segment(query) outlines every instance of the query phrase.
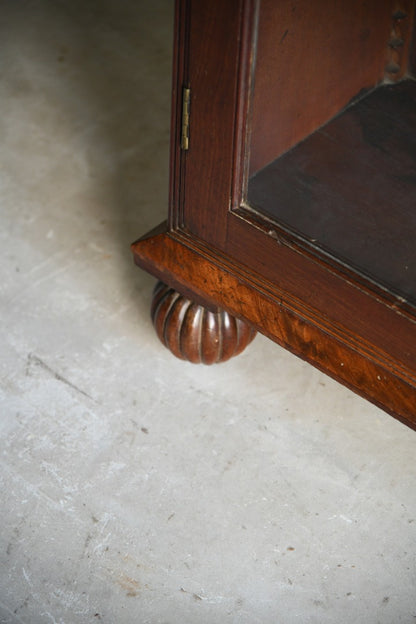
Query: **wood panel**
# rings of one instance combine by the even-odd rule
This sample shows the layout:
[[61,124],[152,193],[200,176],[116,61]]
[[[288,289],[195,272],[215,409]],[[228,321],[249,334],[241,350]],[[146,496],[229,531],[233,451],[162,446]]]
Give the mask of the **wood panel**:
[[[239,67],[240,34],[243,24],[244,8],[247,3],[242,0],[229,0],[220,4],[205,0],[195,0],[191,2],[188,48],[186,52],[189,58],[188,85],[191,91],[189,149],[181,154],[185,169],[185,180],[183,194],[183,226],[208,241],[222,244],[226,237],[226,212],[230,207],[233,170],[232,166],[234,126],[236,119]],[[212,41],[217,41],[219,45],[213,46]]]
[[371,353],[378,352],[383,360],[391,360],[391,365],[398,369],[412,371],[411,376],[416,378],[416,321],[413,308],[370,283],[357,279],[357,275],[345,268],[330,265],[326,259],[320,259],[299,246],[284,233],[272,228],[249,227],[250,220],[230,214],[229,241],[230,256],[248,271],[271,284],[280,295],[281,301],[297,309],[313,323],[324,328],[327,333],[347,335],[350,342]]

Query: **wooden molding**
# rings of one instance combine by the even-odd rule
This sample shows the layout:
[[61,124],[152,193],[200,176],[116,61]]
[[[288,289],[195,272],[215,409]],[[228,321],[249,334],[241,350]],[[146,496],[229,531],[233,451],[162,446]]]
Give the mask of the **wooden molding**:
[[237,272],[233,261],[223,256],[213,255],[209,248],[180,232],[167,232],[163,225],[132,245],[135,263],[188,297],[212,308],[222,307],[235,317],[242,319],[272,339],[391,414],[409,426],[416,429],[416,376],[414,370],[406,370],[383,356],[376,348],[370,354],[364,340],[360,344],[360,336],[353,341],[349,335],[334,331],[330,324],[320,326],[286,301],[282,300],[272,283],[263,282],[261,289],[253,277],[241,270]]

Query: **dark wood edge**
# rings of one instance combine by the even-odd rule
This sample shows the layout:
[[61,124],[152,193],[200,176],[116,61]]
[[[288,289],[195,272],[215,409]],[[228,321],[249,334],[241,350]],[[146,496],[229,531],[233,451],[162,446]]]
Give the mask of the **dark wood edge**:
[[[172,270],[172,266],[163,266],[163,263],[156,263],[156,255],[158,247],[163,244],[165,237],[172,238],[169,234],[170,229],[168,221],[164,221],[135,242],[131,246],[135,264],[148,272],[163,283],[170,286],[189,299],[213,312],[217,311],[220,306],[215,300],[194,288],[191,282],[186,282],[180,278],[180,265],[177,266],[177,270]],[[155,251],[155,257],[152,256]]]
[[[237,207],[240,203],[246,183],[249,140],[247,134],[251,125],[247,122],[252,84],[253,64],[251,60],[255,52],[256,25],[259,0],[233,0],[219,5],[206,0],[176,0],[175,44],[174,49],[170,157],[169,229],[186,228],[208,242],[224,247],[226,243],[227,212],[232,207]],[[189,150],[181,150],[180,132],[182,105],[182,90],[184,86],[190,88],[190,133]],[[198,21],[204,12],[222,28],[222,41],[226,47],[227,53],[220,46],[212,47],[212,35]],[[232,80],[226,76],[218,81],[218,71],[225,63],[229,65],[228,73]],[[221,205],[221,210],[213,210],[212,205]],[[196,170],[205,172],[204,176],[195,175]]]
[[234,118],[235,119],[232,156],[232,183],[230,209],[237,209],[242,203],[247,194],[250,162],[252,100],[254,91],[254,83],[257,48],[258,26],[260,7],[260,0],[244,0],[242,6],[239,40],[240,41],[237,64],[238,76]]
[[298,246],[274,228],[268,232],[256,226],[248,227],[248,222],[234,211],[229,213],[227,260],[234,257],[237,271],[247,258],[247,250],[250,250],[249,266],[244,267],[250,281],[266,284],[266,288],[292,308],[299,311],[303,318],[308,318],[327,332],[351,343],[357,342],[359,351],[367,351],[370,357],[392,365],[404,378],[410,374],[411,383],[415,383],[416,360],[416,316],[406,310],[402,301],[392,300],[386,292],[367,287],[357,279],[356,275],[349,275]]
[[347,335],[337,335],[329,326],[325,327],[315,318],[311,318],[280,297],[272,284],[255,282],[252,275],[246,274],[223,256],[217,257],[182,233],[165,231],[165,225],[131,245],[136,264],[187,296],[212,307],[223,307],[231,314],[248,322],[262,333],[389,413],[405,424],[416,429],[416,391],[415,372],[392,367],[392,362],[382,358],[382,354],[368,353],[365,343],[361,344]]
[[416,70],[416,23],[415,8],[413,14],[412,26],[409,41],[410,41],[409,46],[409,57],[408,70],[411,76],[415,78]]
[[171,228],[179,227],[183,220],[183,190],[186,162],[185,154],[180,150],[181,134],[182,106],[182,87],[189,87],[189,57],[188,50],[189,46],[190,16],[190,10],[191,0],[176,0],[175,5],[174,39],[173,46],[172,78],[171,115],[170,148],[170,168],[169,191],[170,202],[169,209],[169,223]]
[[318,246],[311,243],[305,238],[293,232],[268,216],[263,214],[248,204],[244,203],[232,211],[232,215],[275,240],[277,244],[282,244],[311,261],[326,267],[330,271],[339,275],[345,280],[366,292],[369,296],[384,301],[385,305],[392,307],[410,319],[415,320],[416,314],[416,307],[403,297],[395,294],[386,287],[384,288],[377,282],[345,262],[336,258],[331,254]]
[[[355,326],[351,329],[344,324],[340,324],[337,320],[333,309],[331,317],[327,314],[323,315],[321,309],[306,304],[304,299],[296,297],[290,292],[284,289],[274,280],[267,280],[264,276],[257,274],[251,269],[225,255],[218,249],[214,250],[190,234],[179,230],[173,231],[163,230],[164,223],[150,233],[149,237],[155,232],[161,233],[165,232],[178,243],[188,248],[206,260],[211,265],[216,265],[219,269],[223,269],[236,276],[238,280],[249,284],[259,292],[263,293],[279,307],[284,300],[285,306],[308,322],[318,327],[328,335],[347,343],[353,348],[367,357],[395,371],[397,375],[409,381],[412,385],[416,385],[416,375],[413,367],[403,364],[402,358],[396,358],[379,347],[378,343],[374,343],[363,337],[366,333],[360,334]],[[345,294],[347,300],[355,290],[362,301],[370,302],[372,306],[371,310],[373,322],[377,315],[383,314],[387,311],[397,322],[397,309],[386,307],[386,302],[381,300],[370,292],[362,289],[360,285],[346,282],[343,276],[329,271],[328,267],[318,265],[321,271],[325,271],[324,278],[330,276],[339,280],[349,289]],[[181,272],[179,268],[171,276],[171,283],[178,291],[192,298],[192,293],[196,301],[212,309],[218,306],[228,308],[217,302],[217,297],[212,298],[204,287],[201,292],[196,291],[193,276],[185,283],[176,281],[176,275]],[[406,323],[407,317],[401,316],[399,320]],[[410,324],[414,326],[414,317]],[[169,280],[170,271],[166,272]]]

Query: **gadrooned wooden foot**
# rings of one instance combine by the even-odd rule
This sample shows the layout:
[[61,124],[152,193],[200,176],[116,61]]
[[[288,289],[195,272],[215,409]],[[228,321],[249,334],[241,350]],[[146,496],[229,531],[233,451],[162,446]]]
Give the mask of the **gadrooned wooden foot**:
[[213,364],[223,362],[241,353],[254,338],[257,333],[250,325],[230,315],[226,311],[219,309],[214,312],[199,304],[193,302],[165,284],[158,282],[154,290],[151,311],[152,320],[158,336],[161,341],[176,357],[195,363]]

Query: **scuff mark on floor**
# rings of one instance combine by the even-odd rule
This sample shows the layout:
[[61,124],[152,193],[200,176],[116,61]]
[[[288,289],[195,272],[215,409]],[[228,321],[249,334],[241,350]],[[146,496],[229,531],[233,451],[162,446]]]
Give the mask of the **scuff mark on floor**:
[[48,365],[40,358],[34,354],[29,353],[27,357],[27,374],[29,374],[30,366],[33,365],[40,367],[57,380],[65,384],[70,387],[77,392],[95,402],[95,400],[87,393],[83,390],[78,387]]

